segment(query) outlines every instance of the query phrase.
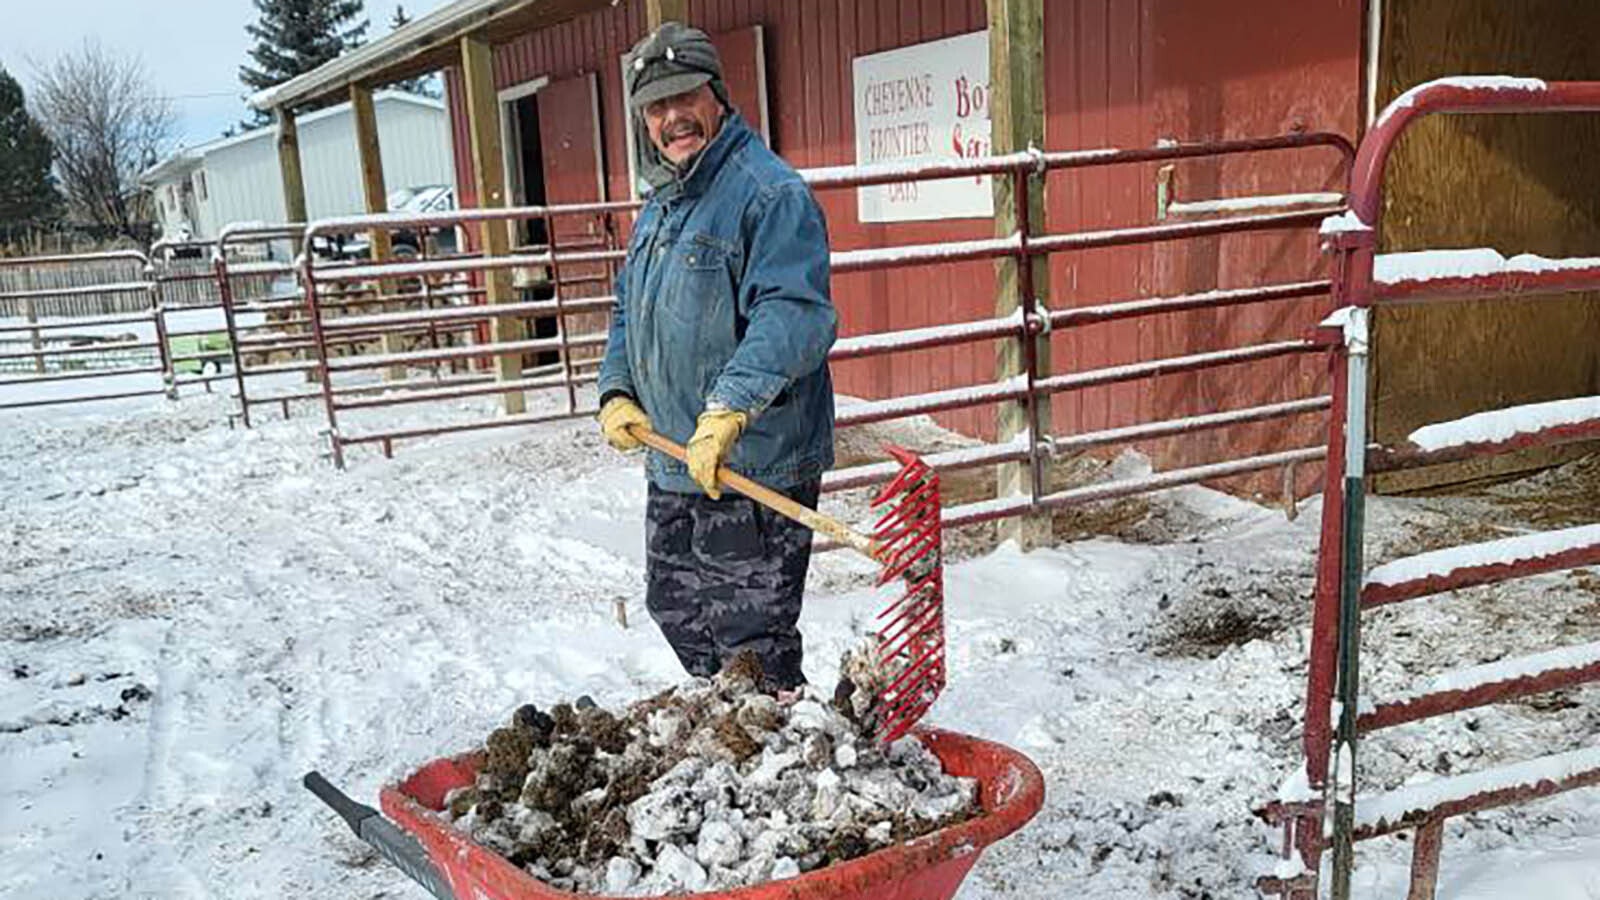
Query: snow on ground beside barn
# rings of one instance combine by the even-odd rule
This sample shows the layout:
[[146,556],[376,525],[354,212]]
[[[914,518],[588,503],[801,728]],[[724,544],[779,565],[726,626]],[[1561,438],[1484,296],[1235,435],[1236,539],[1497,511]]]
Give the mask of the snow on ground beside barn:
[[[315,767],[362,801],[424,761],[467,748],[523,702],[548,703],[586,693],[619,706],[674,683],[682,673],[642,607],[642,475],[583,422],[482,432],[402,445],[392,462],[359,448],[347,473],[332,470],[312,407],[230,431],[225,397],[205,395],[0,414],[0,896],[24,898],[422,897],[298,786],[302,773]],[[1091,539],[1022,555],[1010,545],[951,565],[948,579],[951,684],[931,721],[1019,747],[1046,772],[1046,807],[1027,829],[985,852],[960,898],[1248,897],[1277,837],[1250,816],[1289,773],[1298,739],[1317,503],[1304,504],[1298,520],[1200,489],[1164,493],[1151,512],[1186,525],[1170,544]],[[1439,672],[1600,637],[1600,578],[1582,571],[1387,608],[1368,617],[1365,687],[1374,697],[1401,691]],[[1600,793],[1591,789],[1521,808],[1451,820],[1440,898],[1600,898]],[[1589,689],[1394,729],[1363,745],[1361,765],[1373,787],[1596,744],[1600,697]],[[1456,498],[1372,499],[1372,563],[1444,545],[1594,521],[1600,465],[1589,464]],[[810,679],[830,685],[839,655],[878,608],[861,561],[833,553],[817,560],[804,619]],[[1403,896],[1409,844],[1388,838],[1361,848],[1360,897]],[[1564,508],[1545,499],[1577,483],[1591,493]],[[617,599],[627,606],[627,629],[613,618]]]

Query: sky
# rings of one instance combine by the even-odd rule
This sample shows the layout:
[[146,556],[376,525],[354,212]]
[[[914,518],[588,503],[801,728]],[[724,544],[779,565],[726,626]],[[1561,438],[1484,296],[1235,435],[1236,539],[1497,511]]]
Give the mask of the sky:
[[[95,38],[107,49],[141,56],[150,74],[153,89],[171,100],[176,122],[172,144],[191,146],[216,138],[229,126],[251,116],[242,99],[247,91],[238,78],[238,67],[248,61],[247,52],[252,42],[244,28],[259,15],[249,0],[0,0],[0,63],[28,89],[38,68],[62,53],[77,49],[86,38]],[[444,5],[448,0],[365,0],[369,40],[387,33],[396,5],[403,5],[411,19]]]

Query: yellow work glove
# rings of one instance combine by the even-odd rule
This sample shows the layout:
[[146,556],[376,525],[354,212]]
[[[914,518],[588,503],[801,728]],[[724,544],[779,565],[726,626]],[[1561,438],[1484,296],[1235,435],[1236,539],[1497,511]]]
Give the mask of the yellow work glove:
[[687,446],[687,462],[690,475],[712,499],[720,499],[721,491],[717,481],[716,470],[726,458],[749,420],[745,413],[726,409],[706,410],[699,416],[696,430]]
[[604,437],[615,449],[625,452],[640,448],[643,444],[629,432],[629,427],[640,426],[649,429],[651,424],[647,414],[632,398],[625,396],[616,396],[606,402],[599,413],[598,418]]

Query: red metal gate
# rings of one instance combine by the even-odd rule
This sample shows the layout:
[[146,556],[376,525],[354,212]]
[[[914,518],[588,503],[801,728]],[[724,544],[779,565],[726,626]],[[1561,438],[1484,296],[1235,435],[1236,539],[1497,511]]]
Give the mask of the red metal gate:
[[[346,446],[375,443],[389,456],[396,441],[456,432],[506,427],[590,415],[594,411],[579,404],[575,388],[593,382],[606,335],[604,327],[583,326],[608,312],[613,298],[581,296],[596,281],[606,282],[624,254],[616,249],[557,251],[547,247],[522,248],[503,256],[469,254],[440,258],[333,267],[306,253],[301,274],[319,379],[335,464],[344,468]],[[552,286],[553,297],[509,303],[338,316],[329,294],[367,289],[379,282],[448,280],[458,284],[501,270],[521,275],[514,282]],[[498,227],[527,220],[545,221],[547,235],[558,235],[557,220],[567,216],[590,220],[635,208],[632,203],[598,203],[565,206],[453,211],[409,216],[390,214],[316,221],[305,230],[306,241],[370,229],[431,229],[492,223]],[[561,411],[487,418],[418,427],[379,427],[357,432],[348,431],[339,414],[387,407],[513,394],[555,388],[566,394]],[[463,329],[484,338],[483,325],[498,318],[535,319],[553,316],[557,327],[555,336],[503,341],[478,339],[463,346],[368,354],[355,347],[343,357],[333,357],[328,348],[354,333],[371,334],[374,330]],[[349,385],[350,375],[417,366],[434,367],[434,376],[420,380],[406,378],[367,388]],[[556,362],[525,367],[519,379],[498,381],[490,370],[495,360],[539,353],[556,353]],[[436,369],[441,364],[472,367],[467,374],[442,378]],[[608,267],[598,275],[584,270],[595,266]],[[377,391],[379,396],[352,396]]]
[[1368,313],[1376,303],[1428,302],[1600,290],[1600,259],[1552,260],[1522,255],[1509,260],[1488,249],[1376,255],[1385,162],[1398,137],[1416,120],[1433,113],[1513,113],[1600,110],[1600,82],[1549,83],[1527,78],[1444,78],[1411,89],[1389,106],[1362,143],[1356,160],[1349,213],[1324,225],[1325,245],[1334,255],[1334,291],[1341,310],[1328,329],[1338,343],[1313,623],[1304,733],[1305,764],[1263,816],[1285,826],[1285,870],[1261,883],[1264,890],[1299,897],[1316,896],[1322,852],[1332,847],[1334,897],[1349,897],[1354,841],[1416,829],[1410,898],[1433,897],[1445,819],[1600,783],[1600,748],[1572,751],[1369,796],[1355,796],[1357,740],[1371,731],[1600,679],[1600,643],[1562,648],[1448,674],[1418,692],[1373,703],[1359,695],[1361,613],[1370,608],[1507,580],[1600,563],[1600,524],[1451,548],[1365,568],[1363,548],[1365,479],[1368,472],[1496,454],[1525,447],[1600,438],[1600,397],[1516,407],[1418,429],[1402,446],[1373,448],[1367,442]]
[[[232,347],[238,338],[227,318],[222,290],[215,280],[212,261],[217,245],[210,241],[176,241],[160,240],[151,246],[151,279],[160,304],[167,342],[168,361],[171,366],[171,381],[175,396],[184,386],[199,385],[209,394],[214,383],[234,379],[235,375],[222,372],[226,363],[234,358]],[[209,346],[217,336],[226,341],[227,347]]]
[[[317,369],[310,315],[298,266],[274,259],[265,248],[303,240],[305,225],[235,224],[223,228],[212,261],[215,281],[227,319],[239,404],[237,416],[250,428],[253,407],[276,404],[286,419],[294,402],[321,400],[322,388],[312,383]],[[348,288],[324,291],[322,303],[333,315],[342,316],[338,338],[329,343],[337,355],[353,355],[387,342],[424,342],[435,349],[460,341],[470,326],[412,322],[404,319],[369,318],[373,314],[416,308],[431,309],[468,303],[483,292],[462,279],[435,277],[355,284]],[[439,371],[421,382],[388,379],[372,385],[349,387],[348,393],[367,394],[423,386],[434,386],[456,373],[452,366],[448,375]],[[323,257],[328,247],[308,245],[323,272],[355,266],[354,261]],[[418,240],[416,250],[422,260],[449,259],[426,240]]]

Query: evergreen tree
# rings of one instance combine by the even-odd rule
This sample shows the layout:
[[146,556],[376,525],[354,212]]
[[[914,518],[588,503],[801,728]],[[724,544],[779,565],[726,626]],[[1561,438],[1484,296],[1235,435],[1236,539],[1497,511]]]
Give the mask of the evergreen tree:
[[[246,32],[257,41],[249,54],[255,65],[240,66],[239,75],[242,83],[254,92],[277,85],[332,60],[346,50],[361,46],[369,23],[365,17],[363,0],[252,0],[260,15],[257,22],[246,26]],[[263,124],[271,117],[258,111],[256,125]]]
[[[424,75],[398,82],[393,85],[396,89],[407,92],[436,99],[442,95],[433,75]],[[397,5],[395,12],[390,24],[391,31],[396,30],[409,23],[412,19],[406,14],[403,5]]]
[[53,147],[45,131],[27,108],[22,87],[4,68],[0,66],[0,230],[12,231],[54,220],[60,212],[61,198],[51,172]]

